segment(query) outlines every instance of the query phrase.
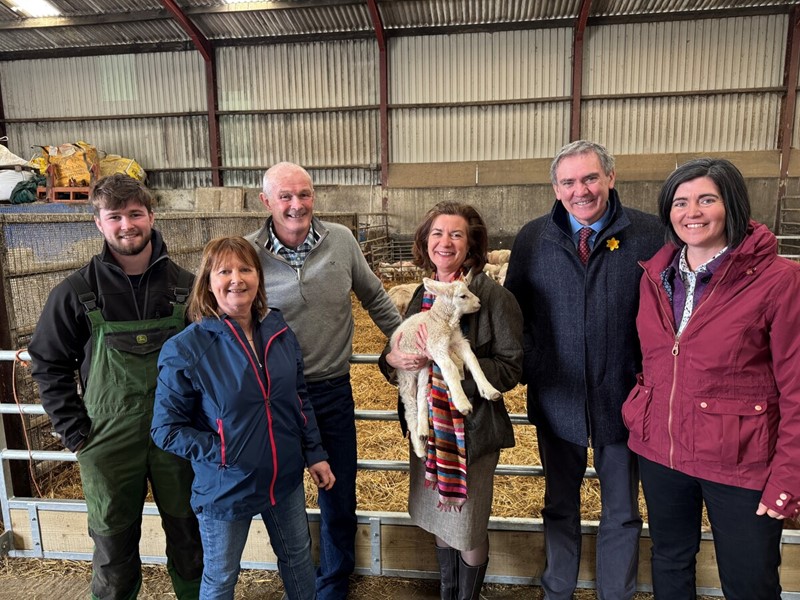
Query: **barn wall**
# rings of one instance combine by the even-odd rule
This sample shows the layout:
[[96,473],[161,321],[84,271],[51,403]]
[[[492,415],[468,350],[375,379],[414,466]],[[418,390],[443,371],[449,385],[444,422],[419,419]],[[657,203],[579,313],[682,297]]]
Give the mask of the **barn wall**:
[[395,106],[390,112],[391,143],[390,158],[392,163],[413,163],[477,161],[547,157],[567,139],[569,126],[570,52],[571,30],[567,28],[441,36],[406,37],[390,41],[390,103]]
[[[225,185],[247,188],[248,208],[259,209],[256,189],[266,166],[288,159],[308,167],[320,192],[319,202],[327,211],[339,206],[366,212],[387,209],[397,234],[409,235],[425,210],[443,197],[469,200],[491,215],[493,234],[509,236],[530,216],[545,212],[551,203],[547,172],[550,159],[568,139],[572,40],[570,26],[530,30],[389,38],[387,51],[389,62],[389,167],[387,189],[380,188],[380,144],[378,50],[375,40],[348,40],[219,48],[217,55],[223,177]],[[582,94],[582,136],[605,144],[621,160],[618,172],[621,190],[630,181],[650,182],[643,194],[652,202],[657,185],[675,165],[692,156],[711,154],[733,158],[747,176],[764,180],[753,188],[757,216],[773,225],[780,163],[777,141],[781,106],[788,14],[593,26],[587,29]],[[27,158],[32,146],[86,140],[105,151],[135,158],[150,172],[149,185],[162,190],[165,206],[192,209],[191,189],[211,185],[203,62],[195,51],[0,62],[0,82],[11,151]],[[42,92],[42,81],[73,80],[81,93]],[[800,176],[800,161],[792,158],[789,175]],[[793,142],[800,146],[800,127],[795,128]]]

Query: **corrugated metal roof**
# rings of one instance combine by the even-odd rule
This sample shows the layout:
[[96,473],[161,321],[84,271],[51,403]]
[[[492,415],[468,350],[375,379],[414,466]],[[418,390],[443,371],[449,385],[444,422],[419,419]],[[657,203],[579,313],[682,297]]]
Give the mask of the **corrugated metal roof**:
[[226,13],[198,14],[192,18],[209,39],[237,39],[255,37],[265,37],[303,35],[330,32],[352,32],[373,30],[366,3],[361,6],[351,6],[307,9],[303,8],[279,11],[230,12]]
[[592,16],[626,16],[656,13],[667,13],[681,11],[715,11],[733,9],[790,6],[796,4],[796,0],[606,0],[593,2]]
[[[773,150],[778,126],[789,3],[697,0],[595,0],[585,39],[582,94],[582,136],[605,142],[615,153]],[[581,1],[385,0],[378,2],[389,35],[389,161],[396,163],[475,161],[549,157],[569,139],[573,23]],[[226,185],[259,180],[254,170],[287,158],[318,170],[317,182],[376,185],[380,174],[379,55],[370,17],[365,2],[309,0],[246,4],[264,10],[222,9],[220,0],[178,0],[192,21],[216,44],[222,162]],[[71,48],[126,45],[127,53],[45,60],[0,60],[0,69],[5,117],[27,121],[8,124],[9,146],[25,156],[32,144],[55,144],[83,139],[103,149],[135,158],[148,168],[183,170],[154,176],[161,184],[207,185],[211,182],[204,65],[198,51],[147,52],[159,43],[188,41],[188,36],[155,0],[137,3],[142,19],[111,18],[88,26],[94,12],[122,10],[122,0],[71,0],[73,25],[28,29],[3,28],[4,11],[0,10],[0,53],[41,48],[68,54]],[[656,11],[717,11],[761,7],[777,9],[711,19],[641,19],[633,26],[623,17]],[[273,37],[289,40],[300,35],[303,43],[277,44],[261,43]],[[75,86],[54,86],[41,94],[41,82],[67,81]],[[332,40],[324,34],[337,32],[347,39]],[[410,35],[416,27],[432,35]],[[50,123],[47,118],[77,119]]]
[[[124,46],[123,51],[132,51],[131,46],[140,45],[140,50],[156,49],[159,43],[189,43],[189,37],[158,0],[138,0],[134,8],[129,0],[52,0],[63,12],[62,18],[25,20],[3,5],[0,0],[0,53],[61,50],[66,55],[71,47],[78,49]],[[206,38],[220,42],[234,43],[249,39],[290,38],[294,36],[360,36],[374,29],[366,1],[346,0],[301,0],[228,4],[223,0],[177,0],[184,12]],[[385,30],[396,35],[417,30],[435,33],[439,28],[444,34],[456,28],[507,27],[512,28],[536,28],[538,23],[572,25],[580,9],[581,0],[512,0],[501,2],[494,0],[378,0],[377,4]],[[792,0],[597,0],[592,4],[590,17],[623,19],[657,14],[666,15],[675,11],[697,14],[746,9],[787,13],[796,2]],[[32,28],[18,29],[29,24]]]
[[481,25],[499,23],[512,23],[529,21],[573,18],[577,15],[580,0],[554,0],[546,2],[527,0],[514,0],[506,2],[498,2],[494,0],[474,0],[470,2],[459,0],[419,0],[407,1],[380,2],[379,6],[384,19],[386,29],[451,25]]
[[100,24],[76,27],[54,27],[43,29],[0,30],[0,51],[25,51],[61,49],[66,57],[70,55],[69,48],[87,48],[95,46],[111,46],[127,44],[156,44],[165,42],[182,41],[187,39],[185,34],[178,24],[172,20],[153,21],[149,20],[138,22]]
[[[47,0],[54,6],[59,9],[64,16],[91,15],[114,13],[125,13],[133,10],[137,11],[155,9],[163,9],[163,6],[159,0],[136,0],[135,5],[129,0]],[[216,3],[221,4],[218,0]]]

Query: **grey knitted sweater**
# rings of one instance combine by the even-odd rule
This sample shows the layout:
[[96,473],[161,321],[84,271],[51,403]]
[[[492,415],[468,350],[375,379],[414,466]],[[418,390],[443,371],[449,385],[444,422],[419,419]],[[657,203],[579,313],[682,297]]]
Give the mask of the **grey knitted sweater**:
[[265,249],[269,239],[269,218],[262,229],[245,237],[256,247],[264,273],[268,305],[279,309],[299,340],[303,356],[306,381],[320,381],[348,374],[354,328],[350,292],[354,293],[381,331],[388,337],[401,322],[401,317],[377,277],[370,269],[352,232],[342,225],[313,219],[313,227],[320,235],[320,239],[308,255],[299,273],[283,258]]

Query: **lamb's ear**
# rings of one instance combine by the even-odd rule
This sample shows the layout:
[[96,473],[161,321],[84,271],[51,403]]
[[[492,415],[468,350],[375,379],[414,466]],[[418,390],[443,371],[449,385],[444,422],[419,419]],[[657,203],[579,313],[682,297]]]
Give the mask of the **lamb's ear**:
[[442,293],[448,284],[443,282],[437,281],[433,279],[429,278],[424,278],[423,281],[426,291],[438,295]]
[[464,278],[464,282],[468,287],[470,285],[473,279],[473,275],[474,273],[473,269],[470,269]]

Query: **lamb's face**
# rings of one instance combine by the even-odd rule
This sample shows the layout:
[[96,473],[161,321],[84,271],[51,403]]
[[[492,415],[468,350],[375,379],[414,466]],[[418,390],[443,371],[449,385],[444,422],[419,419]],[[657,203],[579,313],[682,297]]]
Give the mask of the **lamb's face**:
[[454,305],[461,314],[468,314],[476,312],[480,309],[480,301],[478,297],[469,290],[466,284],[462,281],[452,282],[452,301]]

